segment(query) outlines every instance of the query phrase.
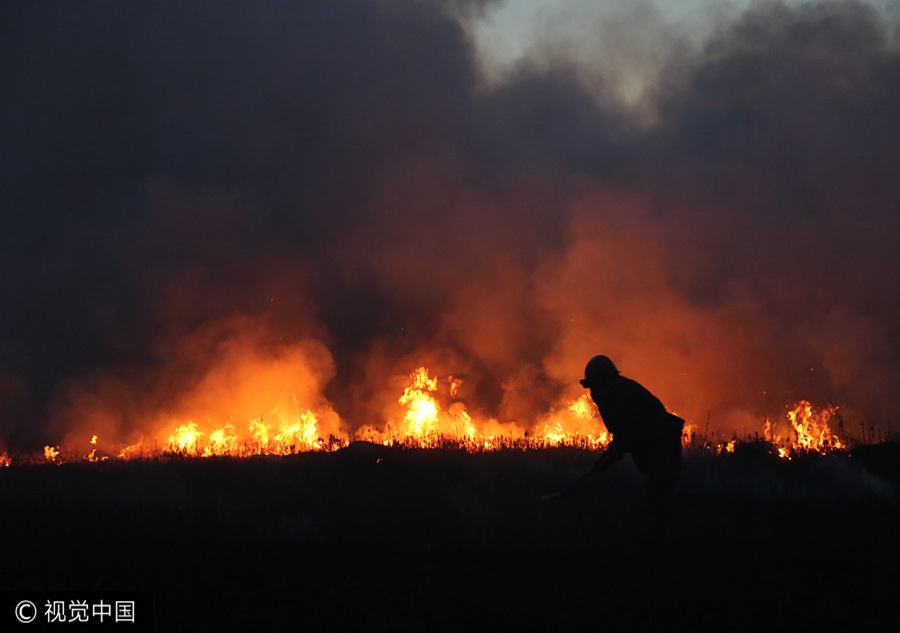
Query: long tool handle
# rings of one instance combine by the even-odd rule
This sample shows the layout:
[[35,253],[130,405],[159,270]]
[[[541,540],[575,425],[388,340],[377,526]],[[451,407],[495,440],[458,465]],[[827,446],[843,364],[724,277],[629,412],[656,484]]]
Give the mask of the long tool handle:
[[588,479],[594,475],[596,471],[592,469],[582,475],[561,491],[541,496],[541,499],[548,501],[558,499],[568,495],[585,483]]

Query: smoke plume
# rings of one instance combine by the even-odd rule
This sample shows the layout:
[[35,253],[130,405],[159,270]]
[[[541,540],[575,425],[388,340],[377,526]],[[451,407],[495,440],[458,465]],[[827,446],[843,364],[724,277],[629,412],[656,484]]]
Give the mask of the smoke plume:
[[[341,3],[179,2],[6,2],[0,10],[0,160],[0,266],[0,444],[27,445],[102,432],[126,443],[191,418],[253,419],[288,410],[316,410],[327,433],[383,424],[414,367],[463,380],[458,396],[474,414],[528,428],[563,398],[575,398],[585,361],[603,352],[684,418],[730,430],[776,415],[800,398],[837,404],[873,422],[896,425],[900,375],[898,265],[900,190],[900,54],[896,22],[861,2],[760,3],[722,21],[696,40],[647,6],[598,25],[561,48],[558,22],[529,56],[499,81],[484,82],[470,32],[486,6],[476,2],[350,0]],[[642,38],[625,45],[621,28]],[[575,45],[595,33],[592,47]]]

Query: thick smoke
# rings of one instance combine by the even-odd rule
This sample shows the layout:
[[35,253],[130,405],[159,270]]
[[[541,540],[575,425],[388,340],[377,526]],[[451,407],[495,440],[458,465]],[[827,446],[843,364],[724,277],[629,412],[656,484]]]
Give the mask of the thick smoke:
[[[896,25],[867,5],[853,2],[755,5],[694,42],[646,7],[626,17],[639,37],[666,36],[609,56],[619,28],[598,28],[595,47],[553,50],[554,35],[499,84],[482,82],[467,25],[481,16],[481,3],[391,2],[290,3],[249,3],[3,3],[0,45],[0,190],[4,211],[1,221],[0,442],[9,446],[58,441],[91,428],[126,442],[183,418],[263,415],[290,407],[317,410],[334,430],[381,424],[415,366],[464,379],[460,395],[471,411],[527,428],[561,399],[580,394],[577,380],[589,356],[603,352],[693,422],[738,430],[802,398],[839,404],[878,424],[895,423],[900,379],[898,264],[900,189],[900,57]],[[274,388],[265,411],[250,401]]]

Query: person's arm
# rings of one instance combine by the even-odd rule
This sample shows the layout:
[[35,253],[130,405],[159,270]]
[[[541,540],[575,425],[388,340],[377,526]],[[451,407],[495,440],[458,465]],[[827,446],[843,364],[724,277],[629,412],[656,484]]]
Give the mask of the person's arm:
[[622,455],[614,452],[610,452],[608,448],[596,461],[593,468],[593,472],[604,472],[614,463],[622,459]]

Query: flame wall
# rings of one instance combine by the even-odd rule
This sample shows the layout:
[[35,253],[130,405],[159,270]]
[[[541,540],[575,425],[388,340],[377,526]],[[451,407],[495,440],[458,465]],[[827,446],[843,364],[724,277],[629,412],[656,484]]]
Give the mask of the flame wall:
[[484,81],[467,27],[483,15],[480,3],[356,1],[326,4],[225,3],[213,11],[199,2],[107,3],[6,3],[2,10],[2,171],[0,363],[0,442],[21,445],[100,433],[128,441],[189,417],[252,418],[293,407],[322,411],[327,430],[384,424],[415,367],[463,379],[460,396],[472,413],[528,427],[565,398],[580,395],[577,379],[591,354],[606,353],[683,416],[728,430],[759,421],[801,398],[838,403],[882,424],[895,424],[900,377],[897,262],[900,155],[900,65],[896,20],[863,3],[756,4],[699,36],[673,28],[649,6],[558,47],[560,33],[549,29],[529,58],[493,84]]

